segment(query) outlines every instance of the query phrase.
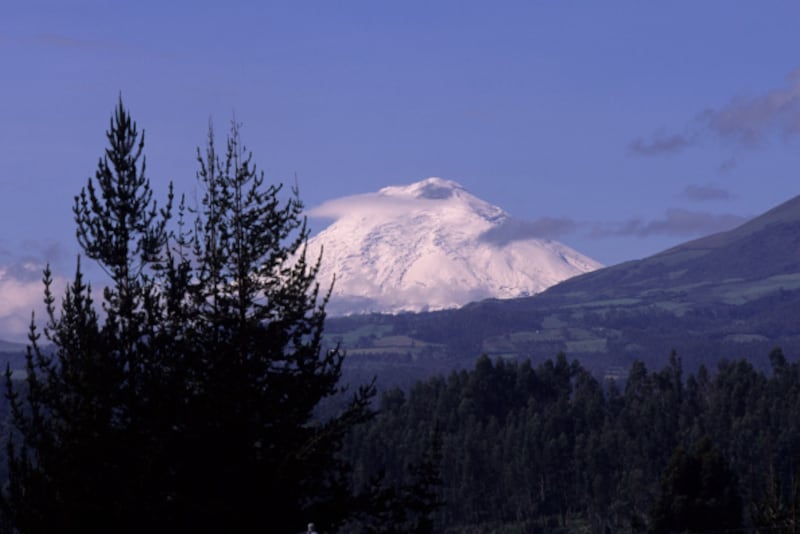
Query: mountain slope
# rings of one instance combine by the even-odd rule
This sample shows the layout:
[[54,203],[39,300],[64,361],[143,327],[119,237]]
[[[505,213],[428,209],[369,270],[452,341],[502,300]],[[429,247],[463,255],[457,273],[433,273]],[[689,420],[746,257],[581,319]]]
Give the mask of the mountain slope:
[[652,256],[573,277],[533,297],[504,300],[485,300],[454,310],[394,317],[374,316],[329,320],[327,332],[348,350],[351,368],[386,377],[405,377],[404,381],[472,363],[482,353],[495,357],[523,357],[541,361],[563,351],[601,374],[619,377],[635,358],[660,368],[672,350],[677,351],[687,368],[713,364],[720,359],[746,357],[759,366],[769,366],[767,354],[778,345],[792,358],[800,355],[800,197],[796,197],[732,230],[688,242]]
[[[687,242],[647,258],[609,267],[568,281],[552,289],[546,296],[548,301],[581,302],[604,298],[639,298],[646,301],[655,292],[661,292],[660,299],[690,300],[696,304],[721,300],[759,296],[765,291],[781,287],[788,289],[800,288],[800,195],[733,229]],[[761,286],[764,291],[756,291]]]
[[492,297],[509,298],[535,294],[569,277],[596,269],[600,264],[555,241],[535,238],[511,239],[507,230],[513,221],[506,212],[473,196],[455,182],[433,177],[407,186],[386,187],[375,193],[334,201],[312,211],[312,216],[333,216],[336,221],[309,241],[311,258],[324,249],[319,280],[324,284],[336,277],[329,311],[334,314],[431,310],[456,307],[474,301]]

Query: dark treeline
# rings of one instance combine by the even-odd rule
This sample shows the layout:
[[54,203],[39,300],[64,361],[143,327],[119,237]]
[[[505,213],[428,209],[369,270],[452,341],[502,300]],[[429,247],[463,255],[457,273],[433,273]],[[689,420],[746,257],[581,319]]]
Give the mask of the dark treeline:
[[472,371],[461,371],[416,384],[407,394],[397,388],[382,395],[379,416],[352,432],[344,450],[355,467],[353,475],[357,487],[367,487],[380,466],[385,480],[402,480],[411,461],[433,449],[440,460],[440,495],[446,503],[434,514],[436,531],[447,532],[685,532],[796,532],[798,453],[800,449],[800,365],[788,362],[779,349],[770,353],[771,373],[758,372],[748,361],[722,361],[713,373],[702,367],[695,374],[684,376],[679,358],[673,354],[664,369],[650,372],[643,363],[634,363],[624,386],[601,383],[576,361],[570,363],[563,354],[538,366],[481,357]]

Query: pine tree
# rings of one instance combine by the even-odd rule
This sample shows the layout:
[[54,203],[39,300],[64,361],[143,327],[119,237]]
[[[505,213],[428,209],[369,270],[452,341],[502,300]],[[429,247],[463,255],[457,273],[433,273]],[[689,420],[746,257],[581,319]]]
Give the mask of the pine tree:
[[177,229],[171,229],[172,187],[164,209],[158,207],[144,172],[143,139],[120,100],[107,135],[109,145],[95,175],[74,201],[78,241],[86,256],[96,261],[110,277],[99,313],[79,265],[59,308],[53,293],[49,268],[45,273],[46,326],[43,334],[55,349],[43,350],[34,320],[31,324],[25,383],[15,383],[7,370],[6,384],[12,412],[12,434],[8,442],[9,483],[1,495],[5,520],[19,532],[249,531],[295,531],[311,520],[331,531],[354,513],[346,464],[337,456],[344,434],[355,424],[369,417],[373,386],[360,387],[338,416],[318,421],[314,411],[321,400],[338,393],[343,353],[321,350],[326,300],[315,280],[319,264],[306,261],[305,246],[308,235],[296,189],[284,202],[280,185],[267,185],[241,143],[238,126],[233,126],[223,158],[217,156],[212,132],[197,175],[205,193],[199,207],[180,202]]
[[705,436],[695,443],[691,451],[687,452],[680,445],[673,454],[660,482],[660,493],[653,507],[651,529],[653,533],[721,531],[733,531],[739,529],[742,523],[742,509],[737,487],[737,478],[719,451],[714,446],[709,438]]
[[360,388],[340,416],[323,422],[314,420],[314,411],[320,400],[336,394],[344,355],[337,350],[320,351],[327,295],[320,300],[316,277],[318,262],[309,266],[304,253],[308,235],[296,189],[283,205],[280,200],[281,186],[264,186],[264,176],[254,167],[251,154],[241,145],[238,126],[233,124],[223,158],[218,156],[211,130],[206,154],[198,154],[200,169],[198,176],[204,194],[185,242],[192,252],[179,262],[192,276],[170,279],[170,286],[184,285],[192,304],[181,338],[190,343],[190,384],[182,423],[181,466],[176,481],[177,513],[200,529],[244,530],[247,525],[264,524],[276,531],[290,531],[311,520],[328,530],[342,523],[351,512],[347,466],[336,457],[346,430],[370,415],[368,404],[374,390],[371,386]]
[[13,431],[8,443],[9,486],[3,497],[4,512],[18,530],[39,532],[59,530],[107,531],[111,525],[133,525],[140,513],[151,514],[152,498],[146,483],[152,472],[152,437],[141,428],[147,409],[146,380],[150,367],[148,346],[158,309],[153,306],[155,287],[152,269],[167,241],[166,224],[170,217],[170,202],[161,210],[153,200],[142,154],[144,139],[120,101],[106,134],[109,144],[94,176],[76,197],[74,207],[78,241],[88,257],[97,260],[112,281],[102,294],[105,317],[101,324],[89,284],[84,282],[79,258],[74,280],[57,308],[49,267],[44,276],[47,323],[43,333],[54,349],[43,350],[39,342],[41,335],[33,321],[30,326],[26,385],[20,392],[7,369],[7,392],[11,405]]

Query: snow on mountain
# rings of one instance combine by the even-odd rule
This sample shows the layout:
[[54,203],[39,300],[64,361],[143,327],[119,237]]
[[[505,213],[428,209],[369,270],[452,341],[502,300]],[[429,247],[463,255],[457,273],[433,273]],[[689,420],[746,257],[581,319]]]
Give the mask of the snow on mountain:
[[385,187],[378,192],[347,197],[327,202],[309,212],[310,217],[335,219],[331,225],[309,240],[309,258],[315,258],[323,250],[321,268],[318,279],[325,289],[336,276],[328,311],[333,314],[380,312],[422,311],[462,306],[469,302],[491,297],[508,298],[534,294],[567,278],[602,267],[599,263],[558,242],[540,238],[519,236],[520,232],[508,232],[515,222],[507,212],[470,194],[459,183],[439,178],[430,178],[410,185]]

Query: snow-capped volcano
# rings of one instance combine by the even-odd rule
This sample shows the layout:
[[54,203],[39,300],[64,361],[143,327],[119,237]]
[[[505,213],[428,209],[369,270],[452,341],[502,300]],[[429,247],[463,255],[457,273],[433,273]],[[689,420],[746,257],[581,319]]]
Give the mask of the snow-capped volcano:
[[322,262],[318,279],[324,288],[335,278],[333,293],[328,309],[333,314],[432,310],[460,306],[472,301],[491,297],[509,298],[534,294],[567,278],[599,268],[599,263],[555,241],[532,237],[511,239],[505,229],[513,224],[513,219],[505,211],[470,194],[459,183],[439,178],[429,178],[411,185],[386,187],[375,193],[347,197],[327,202],[309,212],[312,217],[335,219],[331,225],[309,240],[309,258],[316,258],[322,248]]

